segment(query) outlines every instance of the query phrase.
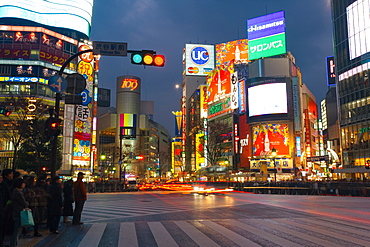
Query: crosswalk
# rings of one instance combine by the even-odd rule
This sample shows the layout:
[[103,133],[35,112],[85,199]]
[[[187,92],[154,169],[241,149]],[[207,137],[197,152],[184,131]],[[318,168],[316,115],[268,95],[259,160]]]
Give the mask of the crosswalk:
[[100,204],[96,203],[86,206],[83,211],[82,217],[82,221],[86,223],[92,223],[102,221],[108,222],[111,219],[122,219],[130,217],[146,216],[159,214],[174,213],[184,211],[193,210],[194,207],[187,205],[177,205],[179,204],[170,205],[167,203],[161,203],[160,201],[156,201],[154,207],[152,202],[141,201],[122,202],[118,201],[113,205]]
[[[193,220],[159,221],[143,221],[108,223],[95,223],[69,227],[64,231],[62,235],[67,235],[72,232],[81,231],[76,235],[79,239],[69,240],[69,246],[81,247],[116,246],[131,246],[135,247],[144,246],[173,247],[182,246],[204,246],[208,247],[219,246],[287,246],[291,247],[302,246],[370,246],[370,224],[361,224],[347,220],[311,216],[313,217],[269,218],[245,219]],[[52,246],[58,246],[57,242]]]

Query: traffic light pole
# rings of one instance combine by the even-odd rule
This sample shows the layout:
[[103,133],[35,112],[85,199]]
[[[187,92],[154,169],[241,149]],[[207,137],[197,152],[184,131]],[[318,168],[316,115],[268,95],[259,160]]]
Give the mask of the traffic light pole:
[[[51,177],[54,177],[56,174],[57,154],[58,141],[58,137],[54,136],[52,140],[52,150],[51,165],[50,169],[51,173]],[[94,51],[92,49],[88,49],[88,50],[81,51],[76,53],[67,59],[62,66],[58,72],[58,75],[62,76],[64,70],[67,66],[72,60],[80,55],[86,53]],[[54,116],[59,119],[60,107],[61,93],[59,92],[60,93],[56,93],[55,101]]]

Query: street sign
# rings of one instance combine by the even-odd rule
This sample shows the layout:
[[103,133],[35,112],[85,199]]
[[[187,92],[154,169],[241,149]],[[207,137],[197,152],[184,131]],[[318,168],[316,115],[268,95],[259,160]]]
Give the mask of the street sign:
[[307,161],[310,162],[314,162],[325,161],[329,161],[329,156],[327,155],[323,155],[325,156],[319,156],[307,157]]
[[65,91],[67,87],[67,84],[66,79],[59,75],[53,75],[48,81],[48,85],[49,87],[53,92],[60,93]]
[[78,73],[74,73],[72,74],[71,74],[66,77],[67,85],[66,92],[72,94],[80,94],[86,87],[86,80],[84,76]]
[[94,41],[93,44],[93,53],[97,55],[116,56],[127,56],[127,43],[108,42],[104,42]]

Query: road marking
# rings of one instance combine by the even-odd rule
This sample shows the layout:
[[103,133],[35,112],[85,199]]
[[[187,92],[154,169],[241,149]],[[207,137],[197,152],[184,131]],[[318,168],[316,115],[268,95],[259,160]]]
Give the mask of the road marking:
[[148,222],[148,224],[155,239],[158,246],[161,247],[178,247],[178,245],[165,228],[160,222]]
[[212,240],[203,233],[193,226],[187,222],[185,221],[175,221],[174,223],[178,226],[194,241],[200,246],[215,247],[220,246]]
[[259,246],[261,246],[256,243],[251,241],[252,240],[247,239],[240,235],[222,226],[211,221],[201,221],[201,223],[211,228],[216,231],[220,234],[241,246],[255,247]]
[[303,246],[296,243],[292,242],[288,240],[275,235],[263,230],[261,230],[257,228],[243,223],[235,220],[228,220],[228,222],[229,222],[233,225],[243,229],[249,232],[257,235],[274,243],[282,246],[297,247]]
[[323,246],[330,246],[334,247],[337,246],[341,246],[343,245],[338,245],[332,242],[326,240],[311,236],[295,230],[289,228],[285,226],[279,225],[277,225],[278,223],[272,220],[269,220],[269,222],[267,222],[263,220],[252,219],[248,219],[248,221],[259,225],[263,225],[267,227],[275,229],[284,233],[290,234],[291,235],[316,244]]
[[333,231],[330,231],[322,229],[318,229],[318,228],[313,226],[309,226],[291,221],[289,220],[281,219],[277,219],[277,221],[287,224],[299,227],[305,229],[325,235],[348,242],[359,244],[364,246],[368,246],[370,242],[361,240],[362,239],[355,238],[337,233]]
[[134,222],[125,222],[120,224],[120,231],[118,243],[118,247],[124,246],[137,247],[139,246],[138,243],[136,231],[135,224]]
[[96,223],[98,224],[93,224],[84,237],[78,246],[84,247],[88,246],[91,247],[98,246],[105,229],[107,225],[107,223]]

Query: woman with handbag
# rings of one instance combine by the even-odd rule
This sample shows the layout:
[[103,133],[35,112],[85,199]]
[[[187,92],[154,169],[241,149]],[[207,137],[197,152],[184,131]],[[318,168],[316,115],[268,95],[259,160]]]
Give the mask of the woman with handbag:
[[25,197],[25,198],[29,204],[29,207],[32,211],[33,219],[35,224],[34,225],[34,237],[40,237],[42,236],[38,231],[39,224],[41,224],[38,207],[39,209],[38,198],[42,196],[36,194],[35,189],[36,181],[34,177],[29,177],[26,181],[26,187],[23,192]]
[[18,238],[21,232],[22,227],[21,226],[20,212],[24,210],[24,209],[29,210],[27,207],[28,207],[28,203],[25,199],[24,195],[23,194],[23,189],[25,188],[26,184],[24,180],[22,179],[15,179],[13,183],[14,190],[13,190],[11,198],[12,204],[12,215],[14,222],[14,228],[13,233],[11,239],[10,246],[17,246],[18,244]]

